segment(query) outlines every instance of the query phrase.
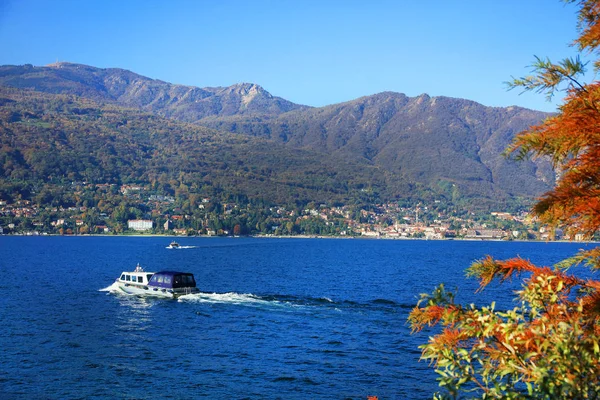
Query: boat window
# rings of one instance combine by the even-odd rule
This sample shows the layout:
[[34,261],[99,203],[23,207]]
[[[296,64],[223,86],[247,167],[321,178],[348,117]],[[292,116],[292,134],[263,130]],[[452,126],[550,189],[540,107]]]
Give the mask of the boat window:
[[126,281],[130,281],[130,275],[126,275]]
[[122,274],[120,279],[123,280],[125,280],[125,274]]
[[152,277],[152,274],[147,274],[146,277],[147,277],[147,281],[150,281]]
[[163,283],[163,282],[164,277],[163,276],[159,276],[158,279],[158,283]]
[[165,276],[164,279],[164,283],[170,284],[171,282],[171,277]]
[[142,276],[138,276],[138,281],[139,283],[143,283],[143,279]]

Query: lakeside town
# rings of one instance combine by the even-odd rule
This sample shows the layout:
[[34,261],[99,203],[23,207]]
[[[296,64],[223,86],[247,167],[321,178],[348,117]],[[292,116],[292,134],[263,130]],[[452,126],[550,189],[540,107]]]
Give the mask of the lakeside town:
[[192,236],[314,236],[407,239],[534,240],[584,240],[584,236],[568,237],[559,230],[553,231],[541,226],[524,211],[514,213],[495,211],[487,213],[461,212],[451,209],[439,199],[427,204],[421,203],[414,205],[391,203],[357,207],[342,205],[335,206],[310,203],[303,207],[277,206],[245,201],[218,201],[209,197],[193,196],[182,201],[175,196],[150,193],[144,186],[104,184],[97,185],[74,181],[71,185],[74,199],[70,205],[45,205],[33,200],[17,199],[0,199],[0,234],[39,235],[86,235],[149,234]]

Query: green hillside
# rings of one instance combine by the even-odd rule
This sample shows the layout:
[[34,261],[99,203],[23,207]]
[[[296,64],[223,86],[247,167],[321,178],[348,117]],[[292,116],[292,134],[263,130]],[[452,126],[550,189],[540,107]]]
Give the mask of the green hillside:
[[402,200],[413,201],[438,199],[468,209],[491,210],[529,202],[552,187],[555,177],[549,162],[542,160],[513,163],[500,155],[518,132],[543,120],[548,114],[516,107],[502,108],[486,107],[473,101],[423,95],[411,98],[399,93],[386,92],[320,108],[307,107],[273,96],[256,84],[239,84],[228,87],[202,88],[171,84],[115,68],[104,69],[69,63],[58,63],[46,67],[22,66],[0,66],[2,128],[1,168],[5,182],[59,182],[82,180],[98,182],[145,183],[173,192],[179,187],[204,195],[247,196],[281,204],[315,202],[364,202],[365,192],[375,194],[378,201]]
[[220,132],[199,126],[178,122],[135,110],[109,105],[100,105],[91,100],[68,95],[55,95],[5,88],[0,90],[0,187],[4,196],[14,196],[15,186],[40,191],[44,187],[78,181],[124,184],[148,184],[160,194],[218,196],[224,197],[239,196],[280,204],[313,202],[346,203],[360,199],[365,189],[377,192],[384,198],[414,196],[411,188],[401,177],[386,173],[368,163],[306,150],[292,149],[268,140]]

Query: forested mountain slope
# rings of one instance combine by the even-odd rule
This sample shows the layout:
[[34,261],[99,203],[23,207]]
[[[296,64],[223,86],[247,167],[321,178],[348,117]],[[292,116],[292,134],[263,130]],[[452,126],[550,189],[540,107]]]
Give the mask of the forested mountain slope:
[[[71,63],[58,63],[46,67],[20,66],[0,66],[0,86],[25,89],[27,92],[5,89],[7,101],[2,106],[3,115],[20,111],[12,109],[11,96],[26,98],[31,108],[40,101],[35,118],[51,115],[60,120],[77,120],[79,124],[68,139],[81,142],[67,154],[59,152],[60,157],[82,158],[95,174],[110,166],[114,167],[107,175],[119,180],[154,179],[166,171],[173,175],[177,169],[184,174],[189,170],[206,175],[219,176],[218,186],[232,191],[261,193],[273,198],[325,199],[324,192],[336,192],[335,199],[356,197],[352,190],[373,187],[383,199],[439,197],[472,207],[496,207],[516,199],[528,201],[552,187],[555,177],[549,163],[543,160],[515,163],[504,158],[501,154],[515,134],[543,120],[548,114],[516,107],[500,108],[488,107],[466,100],[423,95],[411,98],[399,93],[386,92],[320,108],[302,106],[271,95],[258,85],[240,84],[223,88],[196,88],[150,79],[122,69],[103,69]],[[113,149],[114,161],[95,166],[101,159],[94,154],[90,159],[88,146],[111,149],[111,142],[122,138],[122,129],[129,133],[128,144],[142,147],[135,172],[127,167],[128,150],[121,153]],[[187,131],[200,134],[211,143],[210,154],[184,140]],[[9,128],[19,136],[26,132],[22,127],[32,125],[22,114],[17,121]],[[165,155],[177,148],[173,158],[163,164],[148,154],[149,150]],[[56,129],[65,129],[62,125],[34,125],[38,129],[45,128],[45,135],[57,135]],[[70,101],[78,105],[48,110],[49,104]],[[101,114],[100,120],[91,121],[77,109],[89,109],[88,113]],[[93,135],[110,130],[108,145]],[[282,198],[280,184],[287,187]],[[195,125],[180,124],[175,121],[191,122]],[[210,157],[211,162],[204,162],[202,157]],[[49,144],[56,138],[45,137]]]
[[220,132],[200,126],[178,122],[135,110],[108,105],[100,105],[91,100],[68,95],[57,95],[3,88],[0,93],[0,176],[5,186],[10,182],[33,182],[37,185],[54,184],[81,180],[98,183],[149,183],[159,192],[174,193],[193,193],[212,196],[224,193],[262,199],[278,203],[319,201],[324,202],[349,202],[366,188],[385,190],[384,196],[395,196],[387,187],[399,194],[410,191],[408,186],[403,188],[401,177],[382,175],[379,169],[361,161],[348,160],[337,156],[326,158],[314,151],[291,149],[268,140]]
[[457,185],[463,194],[470,196],[518,195],[535,196],[549,189],[554,182],[554,173],[549,163],[544,161],[515,163],[506,159],[502,154],[514,135],[532,125],[541,122],[548,114],[516,107],[502,108],[488,107],[466,100],[424,95],[412,98],[398,93],[386,92],[344,103],[318,108],[297,110],[275,116],[250,119],[240,116],[228,116],[207,118],[199,122],[217,129],[271,138],[296,148],[323,149],[330,153],[368,160],[390,172],[400,173],[412,181],[445,187]]

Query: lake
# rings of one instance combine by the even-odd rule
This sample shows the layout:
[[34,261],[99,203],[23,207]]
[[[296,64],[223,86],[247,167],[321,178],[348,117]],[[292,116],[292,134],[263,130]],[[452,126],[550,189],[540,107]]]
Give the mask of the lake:
[[[437,389],[436,374],[420,357],[419,345],[425,343],[430,332],[411,335],[406,320],[420,293],[431,292],[438,282],[459,290],[457,302],[485,305],[495,299],[499,308],[511,307],[518,281],[475,294],[478,282],[465,278],[464,271],[473,261],[488,255],[503,259],[519,255],[538,264],[551,265],[583,248],[595,246],[578,243],[556,243],[326,239],[180,238],[176,239],[185,249],[166,249],[172,238],[158,237],[28,237],[0,236],[0,399],[172,399],[193,398],[240,399],[366,399],[369,394],[384,399],[426,399]],[[167,269],[193,272],[202,293],[177,300],[154,299],[114,294],[106,290],[123,271],[132,271],[139,262],[148,272]]]

